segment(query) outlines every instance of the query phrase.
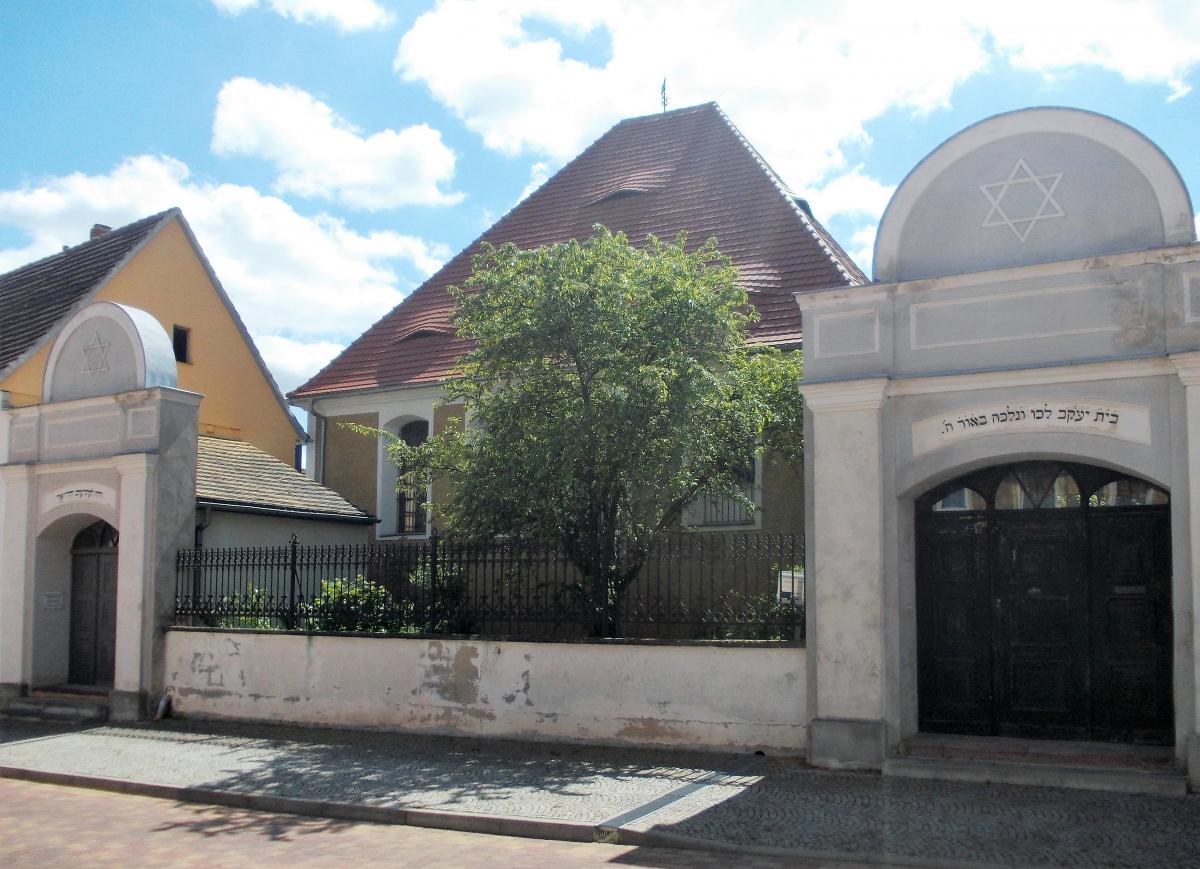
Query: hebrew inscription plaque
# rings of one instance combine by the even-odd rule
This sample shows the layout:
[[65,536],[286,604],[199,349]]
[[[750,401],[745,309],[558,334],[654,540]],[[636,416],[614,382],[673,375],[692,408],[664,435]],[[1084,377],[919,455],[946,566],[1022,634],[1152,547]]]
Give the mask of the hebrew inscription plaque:
[[1147,407],[1100,401],[1065,401],[1056,399],[1040,401],[1021,401],[982,405],[960,409],[914,422],[912,426],[914,457],[962,441],[984,436],[1020,433],[1056,433],[1097,435],[1147,445],[1151,443],[1149,411]]

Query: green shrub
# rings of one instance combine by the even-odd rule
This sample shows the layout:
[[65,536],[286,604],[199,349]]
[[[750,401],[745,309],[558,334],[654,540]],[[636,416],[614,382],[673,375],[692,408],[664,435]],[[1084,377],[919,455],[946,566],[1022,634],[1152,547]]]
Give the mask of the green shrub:
[[337,632],[382,632],[402,629],[411,613],[411,604],[397,605],[391,594],[383,587],[359,575],[353,579],[339,578],[322,581],[319,594],[308,607],[307,625],[310,630]]
[[431,560],[423,560],[408,576],[410,592],[414,599],[414,629],[419,632],[441,634],[471,633],[472,624],[462,607],[466,591],[466,584],[461,567],[439,557],[436,581],[434,579]]
[[265,614],[268,610],[267,595],[264,590],[252,587],[245,594],[237,593],[222,596],[217,606],[217,611],[225,614],[216,619],[214,627],[222,629],[247,629],[270,630],[278,629],[277,619]]

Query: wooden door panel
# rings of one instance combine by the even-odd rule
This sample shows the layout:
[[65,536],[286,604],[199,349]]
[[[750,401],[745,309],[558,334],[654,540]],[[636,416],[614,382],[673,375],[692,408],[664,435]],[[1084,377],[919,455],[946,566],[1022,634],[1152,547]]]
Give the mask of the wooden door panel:
[[99,685],[112,685],[115,673],[115,656],[117,601],[117,559],[115,551],[95,556],[97,564],[97,583],[98,593],[96,623],[96,664],[95,683]]
[[68,679],[72,684],[112,686],[115,674],[115,657],[117,598],[117,552],[113,549],[75,551],[72,556],[72,579]]
[[1169,511],[1165,508],[1094,511],[1089,521],[1092,574],[1092,655],[1094,710],[1092,726],[1095,738],[1165,743],[1172,742],[1173,702],[1171,679],[1172,630],[1170,596],[1170,542]]
[[996,663],[996,717],[998,733],[1016,734],[1043,727],[1063,736],[1086,729],[1088,720],[1087,685],[1087,556],[1082,511],[1038,510],[996,514],[994,521],[993,586],[998,617],[994,651]]
[[96,676],[95,659],[97,588],[96,573],[97,566],[94,559],[75,555],[72,560],[72,580],[68,681],[74,684],[94,685]]
[[990,643],[991,619],[986,571],[987,537],[986,521],[977,514],[930,515],[922,522],[918,537],[918,699],[920,727],[927,731],[983,733],[990,731],[992,684]]

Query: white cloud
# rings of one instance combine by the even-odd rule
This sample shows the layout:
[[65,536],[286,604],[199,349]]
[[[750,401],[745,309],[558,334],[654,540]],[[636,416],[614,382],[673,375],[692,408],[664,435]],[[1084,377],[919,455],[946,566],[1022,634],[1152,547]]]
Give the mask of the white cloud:
[[823,223],[836,215],[866,216],[876,220],[881,216],[896,189],[895,185],[885,185],[862,172],[863,166],[858,166],[848,172],[834,176],[819,187],[808,190],[806,194],[815,215]]
[[253,338],[255,343],[281,389],[285,394],[303,383],[335,357],[344,348],[344,344],[326,341],[299,341],[277,335],[255,334]]
[[186,164],[164,155],[127,158],[106,175],[73,174],[45,179],[34,185],[0,191],[0,221],[29,233],[28,245],[0,251],[0,272],[85,240],[90,226],[98,221],[116,227],[175,205],[180,207],[250,331],[256,336],[286,338],[268,343],[278,379],[291,384],[317,371],[337,345],[346,343],[398,303],[409,288],[435,270],[449,253],[445,246],[389,231],[360,233],[331,215],[303,216],[281,199],[242,185],[212,183],[192,178]]
[[212,148],[219,156],[246,155],[270,160],[278,172],[273,188],[279,193],[336,200],[348,206],[373,210],[411,204],[444,205],[460,202],[464,195],[440,189],[454,177],[455,153],[442,142],[441,133],[422,123],[397,131],[388,129],[365,136],[323,102],[294,87],[265,84],[251,78],[235,78],[223,84],[214,114]]
[[[672,107],[716,99],[788,182],[799,188],[816,186],[843,168],[847,144],[866,142],[865,123],[891,109],[923,114],[948,104],[956,86],[1000,61],[1053,76],[1081,64],[1102,67],[1133,81],[1163,85],[1173,97],[1187,91],[1186,77],[1200,62],[1200,4],[1099,1],[1050,3],[1015,0],[1002,8],[976,0],[933,0],[905,3],[743,0],[718,4],[698,1],[650,4],[633,0],[600,0],[587,4],[518,0],[500,4],[445,0],[416,20],[399,44],[394,67],[406,81],[421,82],[491,148],[508,154],[529,153],[559,160],[568,159],[619,118],[658,111],[659,86],[665,74]],[[603,29],[611,39],[611,58],[592,66],[564,54],[571,40],[545,37],[547,21],[569,35]],[[522,25],[532,19],[539,21],[536,34]]]
[[522,201],[540,187],[548,180],[552,173],[549,162],[541,161],[537,161],[531,165],[529,180],[517,198],[518,203]]
[[1048,74],[1078,66],[1097,66],[1116,72],[1128,81],[1167,85],[1172,100],[1180,98],[1192,89],[1184,78],[1200,61],[1200,8],[1194,3],[1151,2],[1133,3],[1123,0],[1088,0],[1087,4],[1020,1],[1009,6],[1007,15],[989,17],[987,25],[998,50],[1016,66]]
[[236,16],[249,9],[265,5],[279,15],[301,23],[331,23],[344,32],[360,31],[385,26],[394,20],[393,15],[373,0],[264,0],[212,0],[213,4],[222,11]]
[[873,273],[873,254],[877,231],[877,224],[872,223],[862,226],[853,232],[847,246],[847,251],[856,264],[869,276]]

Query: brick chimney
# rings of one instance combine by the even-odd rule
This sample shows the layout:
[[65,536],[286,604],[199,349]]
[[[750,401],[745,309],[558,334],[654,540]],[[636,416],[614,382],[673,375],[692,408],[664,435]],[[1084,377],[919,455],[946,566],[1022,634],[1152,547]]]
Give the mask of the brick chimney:
[[113,227],[96,222],[91,229],[89,238],[90,240],[98,238],[110,232]]

